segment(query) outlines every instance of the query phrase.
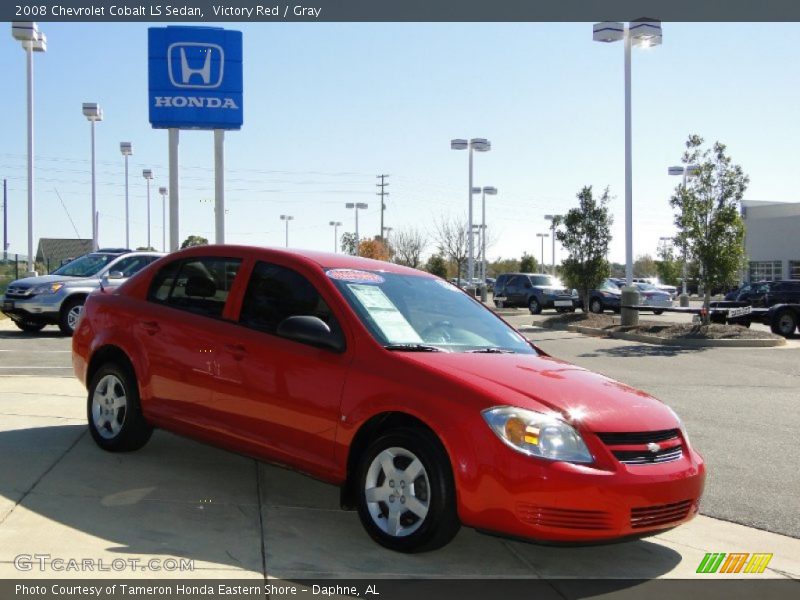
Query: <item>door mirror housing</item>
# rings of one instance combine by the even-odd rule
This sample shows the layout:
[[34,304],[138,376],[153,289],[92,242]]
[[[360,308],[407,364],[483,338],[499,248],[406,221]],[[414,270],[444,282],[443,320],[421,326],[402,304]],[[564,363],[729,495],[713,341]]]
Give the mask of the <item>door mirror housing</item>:
[[323,321],[317,317],[304,315],[288,317],[279,323],[276,333],[280,336],[295,341],[340,352],[344,352],[345,346],[343,340],[332,332],[329,326]]
[[109,280],[116,279],[120,279],[124,278],[124,274],[122,272],[118,271],[110,271],[107,276]]

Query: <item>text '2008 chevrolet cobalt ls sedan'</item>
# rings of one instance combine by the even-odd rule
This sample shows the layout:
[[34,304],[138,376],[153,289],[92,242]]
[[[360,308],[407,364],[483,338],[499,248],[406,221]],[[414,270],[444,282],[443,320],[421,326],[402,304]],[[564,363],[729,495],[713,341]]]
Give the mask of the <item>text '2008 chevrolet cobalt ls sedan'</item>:
[[89,430],[99,446],[110,451],[132,451],[144,445],[155,426],[293,468],[342,487],[342,507],[357,509],[365,529],[375,541],[396,551],[434,550],[450,541],[461,525],[536,541],[591,542],[652,534],[682,524],[697,513],[706,471],[676,414],[660,401],[618,382],[548,356],[476,300],[442,279],[409,268],[350,256],[249,247],[219,245],[189,248],[160,259],[117,289],[90,295],[72,342],[75,374],[87,385]]

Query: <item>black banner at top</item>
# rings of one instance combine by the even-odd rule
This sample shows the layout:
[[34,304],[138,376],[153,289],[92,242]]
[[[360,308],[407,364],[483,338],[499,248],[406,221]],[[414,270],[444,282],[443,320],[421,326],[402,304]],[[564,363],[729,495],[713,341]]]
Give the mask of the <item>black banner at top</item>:
[[109,22],[122,21],[167,22],[272,22],[289,21],[314,22],[470,22],[629,21],[641,18],[652,18],[670,22],[736,22],[759,21],[763,22],[800,21],[800,1],[795,0],[220,0],[4,0],[0,4],[0,21],[56,21]]

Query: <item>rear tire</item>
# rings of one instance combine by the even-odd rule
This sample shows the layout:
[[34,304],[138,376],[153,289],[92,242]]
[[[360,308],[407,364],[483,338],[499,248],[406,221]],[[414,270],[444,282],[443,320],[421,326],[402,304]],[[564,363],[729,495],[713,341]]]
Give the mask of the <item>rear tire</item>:
[[786,337],[793,334],[798,327],[797,316],[792,310],[781,310],[776,313],[770,322],[771,331],[776,334]]
[[28,333],[35,333],[41,331],[45,326],[45,324],[33,321],[20,321],[14,320],[14,324],[22,331]]
[[73,299],[67,300],[62,307],[59,320],[59,328],[64,335],[72,336],[76,327],[86,299],[85,297],[79,297]]
[[664,311],[662,310],[654,310],[653,313],[655,315],[660,315],[664,313]]
[[542,312],[542,306],[538,300],[534,295],[529,301],[528,307],[531,314],[537,315]]
[[449,459],[439,440],[429,430],[413,428],[398,428],[383,435],[371,443],[361,458],[356,474],[357,506],[360,519],[368,534],[380,545],[399,552],[412,553],[434,550],[447,544],[458,532],[460,524],[457,514],[455,484]]
[[597,298],[593,298],[590,302],[590,312],[597,314],[603,313],[603,306],[601,301]]
[[139,393],[135,375],[129,367],[110,362],[101,366],[91,380],[87,401],[87,415],[90,432],[96,444],[105,450],[113,452],[124,452],[137,450],[146,444],[152,434],[153,428],[145,420],[141,411]]

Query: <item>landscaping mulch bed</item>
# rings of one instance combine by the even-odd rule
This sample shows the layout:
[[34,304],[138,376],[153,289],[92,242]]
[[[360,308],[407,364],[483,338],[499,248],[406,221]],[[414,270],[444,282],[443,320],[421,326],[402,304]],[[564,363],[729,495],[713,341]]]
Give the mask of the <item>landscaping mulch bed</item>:
[[575,325],[616,332],[629,332],[656,336],[667,339],[779,339],[781,337],[768,332],[750,329],[737,325],[713,324],[706,326],[690,323],[670,323],[641,320],[638,326],[628,327],[621,327],[620,315],[567,313],[549,318],[539,324],[545,327],[563,327],[569,325]]

